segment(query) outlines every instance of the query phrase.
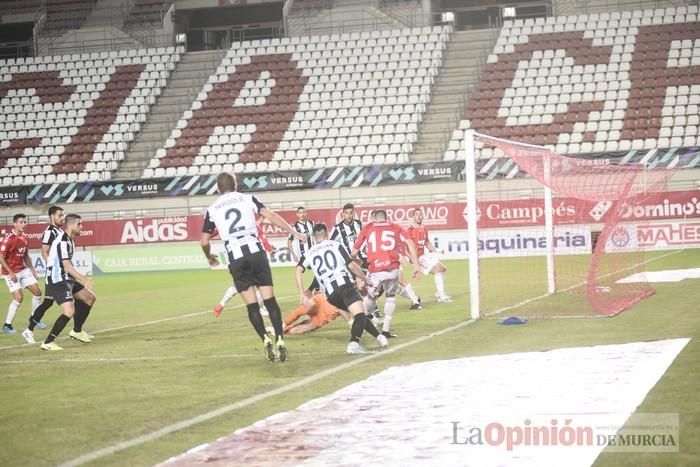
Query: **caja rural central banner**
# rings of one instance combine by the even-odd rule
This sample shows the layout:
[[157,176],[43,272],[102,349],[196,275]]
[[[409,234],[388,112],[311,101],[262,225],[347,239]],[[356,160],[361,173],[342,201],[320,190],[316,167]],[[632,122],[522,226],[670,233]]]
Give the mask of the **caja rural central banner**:
[[[202,216],[182,216],[176,217],[141,218],[92,221],[85,220],[80,238],[76,242],[78,246],[102,246],[107,245],[164,243],[184,241],[198,241],[201,235]],[[668,192],[637,200],[622,207],[622,220],[640,222],[664,220],[700,218],[700,190],[677,192]],[[387,211],[389,219],[400,224],[410,223],[415,207],[421,207],[425,213],[425,225],[432,230],[463,230],[467,228],[466,215],[466,202],[451,202],[449,203],[357,206],[355,210],[358,218],[364,223],[368,222],[372,211],[380,208]],[[544,201],[539,199],[481,201],[478,205],[478,224],[481,229],[540,226],[544,225]],[[553,203],[554,224],[563,225],[603,223],[610,214],[611,207],[609,203],[584,202],[568,198],[554,198]],[[337,208],[309,209],[309,218],[314,221],[326,223],[330,227],[341,220],[341,210]],[[33,249],[40,248],[40,238],[46,224],[33,224],[31,219],[26,231],[30,241],[29,247]],[[284,232],[272,225],[264,224],[264,230],[270,238],[287,236]],[[295,210],[285,210],[278,213],[290,223],[296,220]],[[11,226],[0,227],[0,233],[7,231]]]

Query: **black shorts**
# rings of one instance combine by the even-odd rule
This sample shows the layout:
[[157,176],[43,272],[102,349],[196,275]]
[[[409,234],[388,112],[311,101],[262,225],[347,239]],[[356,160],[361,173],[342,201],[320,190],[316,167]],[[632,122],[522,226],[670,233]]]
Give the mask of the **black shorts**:
[[327,297],[328,303],[342,310],[349,311],[349,306],[358,301],[362,301],[362,297],[354,284],[345,284],[334,291],[331,295]]
[[74,296],[76,294],[82,290],[86,287],[82,284],[78,282],[74,282],[73,291]]
[[64,303],[70,302],[74,302],[73,296],[75,289],[76,283],[72,281],[63,281],[53,284],[46,284],[45,291],[45,295],[53,297],[54,301],[60,305]]
[[252,286],[273,286],[271,271],[267,255],[263,250],[238,259],[232,260],[229,252],[229,271],[233,279],[234,285],[237,291],[241,292],[246,290]]
[[320,285],[318,281],[314,275],[314,278],[312,282],[308,288],[307,287],[307,291],[312,292],[319,291],[320,289]]

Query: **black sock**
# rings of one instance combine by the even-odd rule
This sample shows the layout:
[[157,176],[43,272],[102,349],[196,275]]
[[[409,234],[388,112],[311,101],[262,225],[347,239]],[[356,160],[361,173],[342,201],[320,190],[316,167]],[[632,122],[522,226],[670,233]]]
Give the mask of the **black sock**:
[[36,309],[29,319],[29,323],[28,327],[32,332],[35,327],[42,319],[46,311],[54,304],[54,300],[51,298],[47,298],[45,297],[43,301]]
[[69,322],[71,318],[64,314],[60,314],[56,320],[47,338],[46,337],[45,343],[50,343],[54,341],[62,331]]
[[371,335],[376,338],[379,334],[379,332],[372,321],[371,317],[367,315],[365,315],[365,325],[364,330],[368,332]]
[[264,304],[267,309],[269,314],[269,318],[273,326],[276,335],[278,340],[282,339],[283,333],[283,323],[282,319],[281,310],[274,296],[270,298],[263,301]]
[[264,322],[262,317],[260,313],[260,307],[257,302],[252,304],[247,304],[247,307],[249,320],[261,339],[264,339],[266,332]]
[[365,330],[366,326],[367,317],[366,317],[365,313],[360,313],[355,316],[351,329],[351,341],[359,343],[363,332]]
[[82,327],[89,315],[92,306],[85,303],[80,300],[75,300],[75,308],[74,325],[73,330],[78,333],[82,331]]

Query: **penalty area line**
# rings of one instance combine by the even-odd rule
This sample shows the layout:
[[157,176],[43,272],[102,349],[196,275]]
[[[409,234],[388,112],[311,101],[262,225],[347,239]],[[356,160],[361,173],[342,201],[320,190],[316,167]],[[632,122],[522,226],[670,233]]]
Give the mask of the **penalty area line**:
[[475,322],[475,320],[467,320],[420,337],[412,340],[389,348],[380,352],[357,358],[342,364],[305,377],[299,380],[221,407],[205,413],[164,427],[158,430],[87,453],[60,465],[60,467],[72,467],[79,466],[98,459],[115,454],[121,451],[153,441],[175,432],[218,417],[231,412],[270,398],[274,396],[280,395],[346,370],[350,368],[395,352],[467,326]]

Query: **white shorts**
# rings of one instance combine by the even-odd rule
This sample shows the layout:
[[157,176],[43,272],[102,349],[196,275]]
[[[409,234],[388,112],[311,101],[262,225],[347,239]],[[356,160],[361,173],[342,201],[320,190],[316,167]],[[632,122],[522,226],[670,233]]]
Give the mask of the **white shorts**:
[[432,252],[427,252],[419,258],[419,265],[421,272],[425,275],[429,275],[434,267],[438,265],[440,262],[437,254]]
[[17,281],[12,281],[9,275],[5,275],[3,276],[8,286],[10,293],[23,289],[37,283],[37,280],[32,273],[30,269],[27,267],[22,270],[22,271],[15,273]]
[[372,298],[377,298],[381,290],[383,290],[387,297],[395,296],[399,288],[399,269],[388,271],[370,272],[368,277],[373,285],[367,289],[368,291],[368,295]]

